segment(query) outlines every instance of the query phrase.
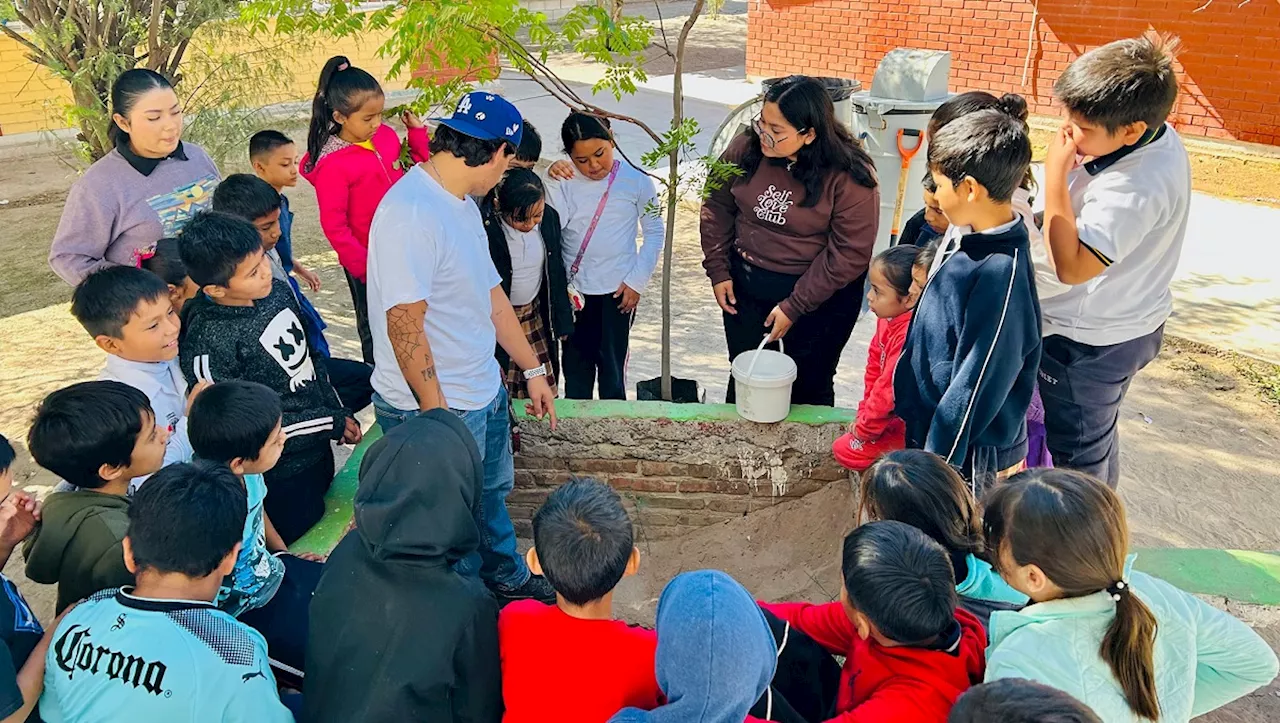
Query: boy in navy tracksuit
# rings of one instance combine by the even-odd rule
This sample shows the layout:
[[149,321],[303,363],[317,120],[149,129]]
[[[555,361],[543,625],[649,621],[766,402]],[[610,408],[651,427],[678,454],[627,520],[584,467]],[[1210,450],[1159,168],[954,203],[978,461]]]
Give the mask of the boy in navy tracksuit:
[[929,146],[929,167],[937,186],[936,199],[951,223],[931,276],[919,300],[895,376],[896,413],[905,421],[907,446],[932,451],[963,471],[977,494],[997,478],[1019,470],[1027,454],[1026,414],[1035,384],[1041,349],[1041,317],[1026,229],[1011,205],[1012,193],[1024,177],[1032,155],[1025,122],[994,109],[966,115],[940,130]]

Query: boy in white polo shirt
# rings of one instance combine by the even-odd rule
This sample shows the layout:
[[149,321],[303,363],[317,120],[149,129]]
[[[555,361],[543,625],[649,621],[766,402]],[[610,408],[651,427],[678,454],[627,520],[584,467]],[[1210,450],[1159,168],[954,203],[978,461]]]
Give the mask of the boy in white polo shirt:
[[1055,83],[1055,94],[1069,115],[1050,146],[1046,163],[1044,232],[1059,279],[1073,287],[1068,292],[1042,301],[1044,343],[1039,384],[1046,412],[1047,442],[1056,465],[1084,470],[1115,487],[1119,480],[1118,412],[1132,378],[1160,352],[1164,323],[1173,309],[1169,285],[1179,260],[1186,230],[1191,191],[1189,158],[1177,134],[1165,123],[1178,93],[1173,63],[1177,40],[1150,35],[1106,44],[1076,59]]

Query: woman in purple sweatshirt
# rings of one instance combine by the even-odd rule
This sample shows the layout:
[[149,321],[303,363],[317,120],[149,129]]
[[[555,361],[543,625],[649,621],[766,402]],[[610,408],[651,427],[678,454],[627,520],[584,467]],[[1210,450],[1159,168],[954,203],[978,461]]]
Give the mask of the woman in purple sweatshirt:
[[[757,346],[766,334],[776,339],[786,336],[786,353],[797,362],[799,376],[792,389],[792,403],[834,406],[834,380],[837,364],[861,309],[864,284],[878,228],[879,198],[873,163],[850,132],[835,119],[833,104],[822,86],[809,77],[793,76],[767,90],[761,117],[729,146],[721,160],[736,163],[744,173],[711,194],[701,210],[701,237],[705,267],[723,314],[730,359]],[[733,402],[736,396],[731,378],[726,401]]]
[[163,238],[174,236],[196,212],[207,208],[220,177],[216,165],[200,147],[182,143],[183,113],[180,101],[168,80],[151,69],[135,68],[122,73],[111,87],[112,123],[108,133],[116,148],[94,163],[71,188],[49,254],[50,267],[65,281],[74,286],[100,267],[135,264]]

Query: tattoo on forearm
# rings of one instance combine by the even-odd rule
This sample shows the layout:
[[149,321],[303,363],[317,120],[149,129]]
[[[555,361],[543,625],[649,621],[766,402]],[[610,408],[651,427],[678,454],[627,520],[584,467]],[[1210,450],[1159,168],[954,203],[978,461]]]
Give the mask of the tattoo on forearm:
[[387,326],[389,339],[398,360],[403,359],[411,359],[416,352],[422,348],[422,344],[425,339],[425,332],[420,319],[413,312],[397,306],[387,311]]

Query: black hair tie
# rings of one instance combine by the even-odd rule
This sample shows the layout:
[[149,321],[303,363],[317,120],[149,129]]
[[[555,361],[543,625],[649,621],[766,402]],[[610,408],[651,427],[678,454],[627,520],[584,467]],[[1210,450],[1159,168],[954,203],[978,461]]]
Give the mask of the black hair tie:
[[1121,580],[1107,587],[1106,591],[1113,601],[1119,602],[1123,596],[1131,595],[1131,589],[1129,584]]

